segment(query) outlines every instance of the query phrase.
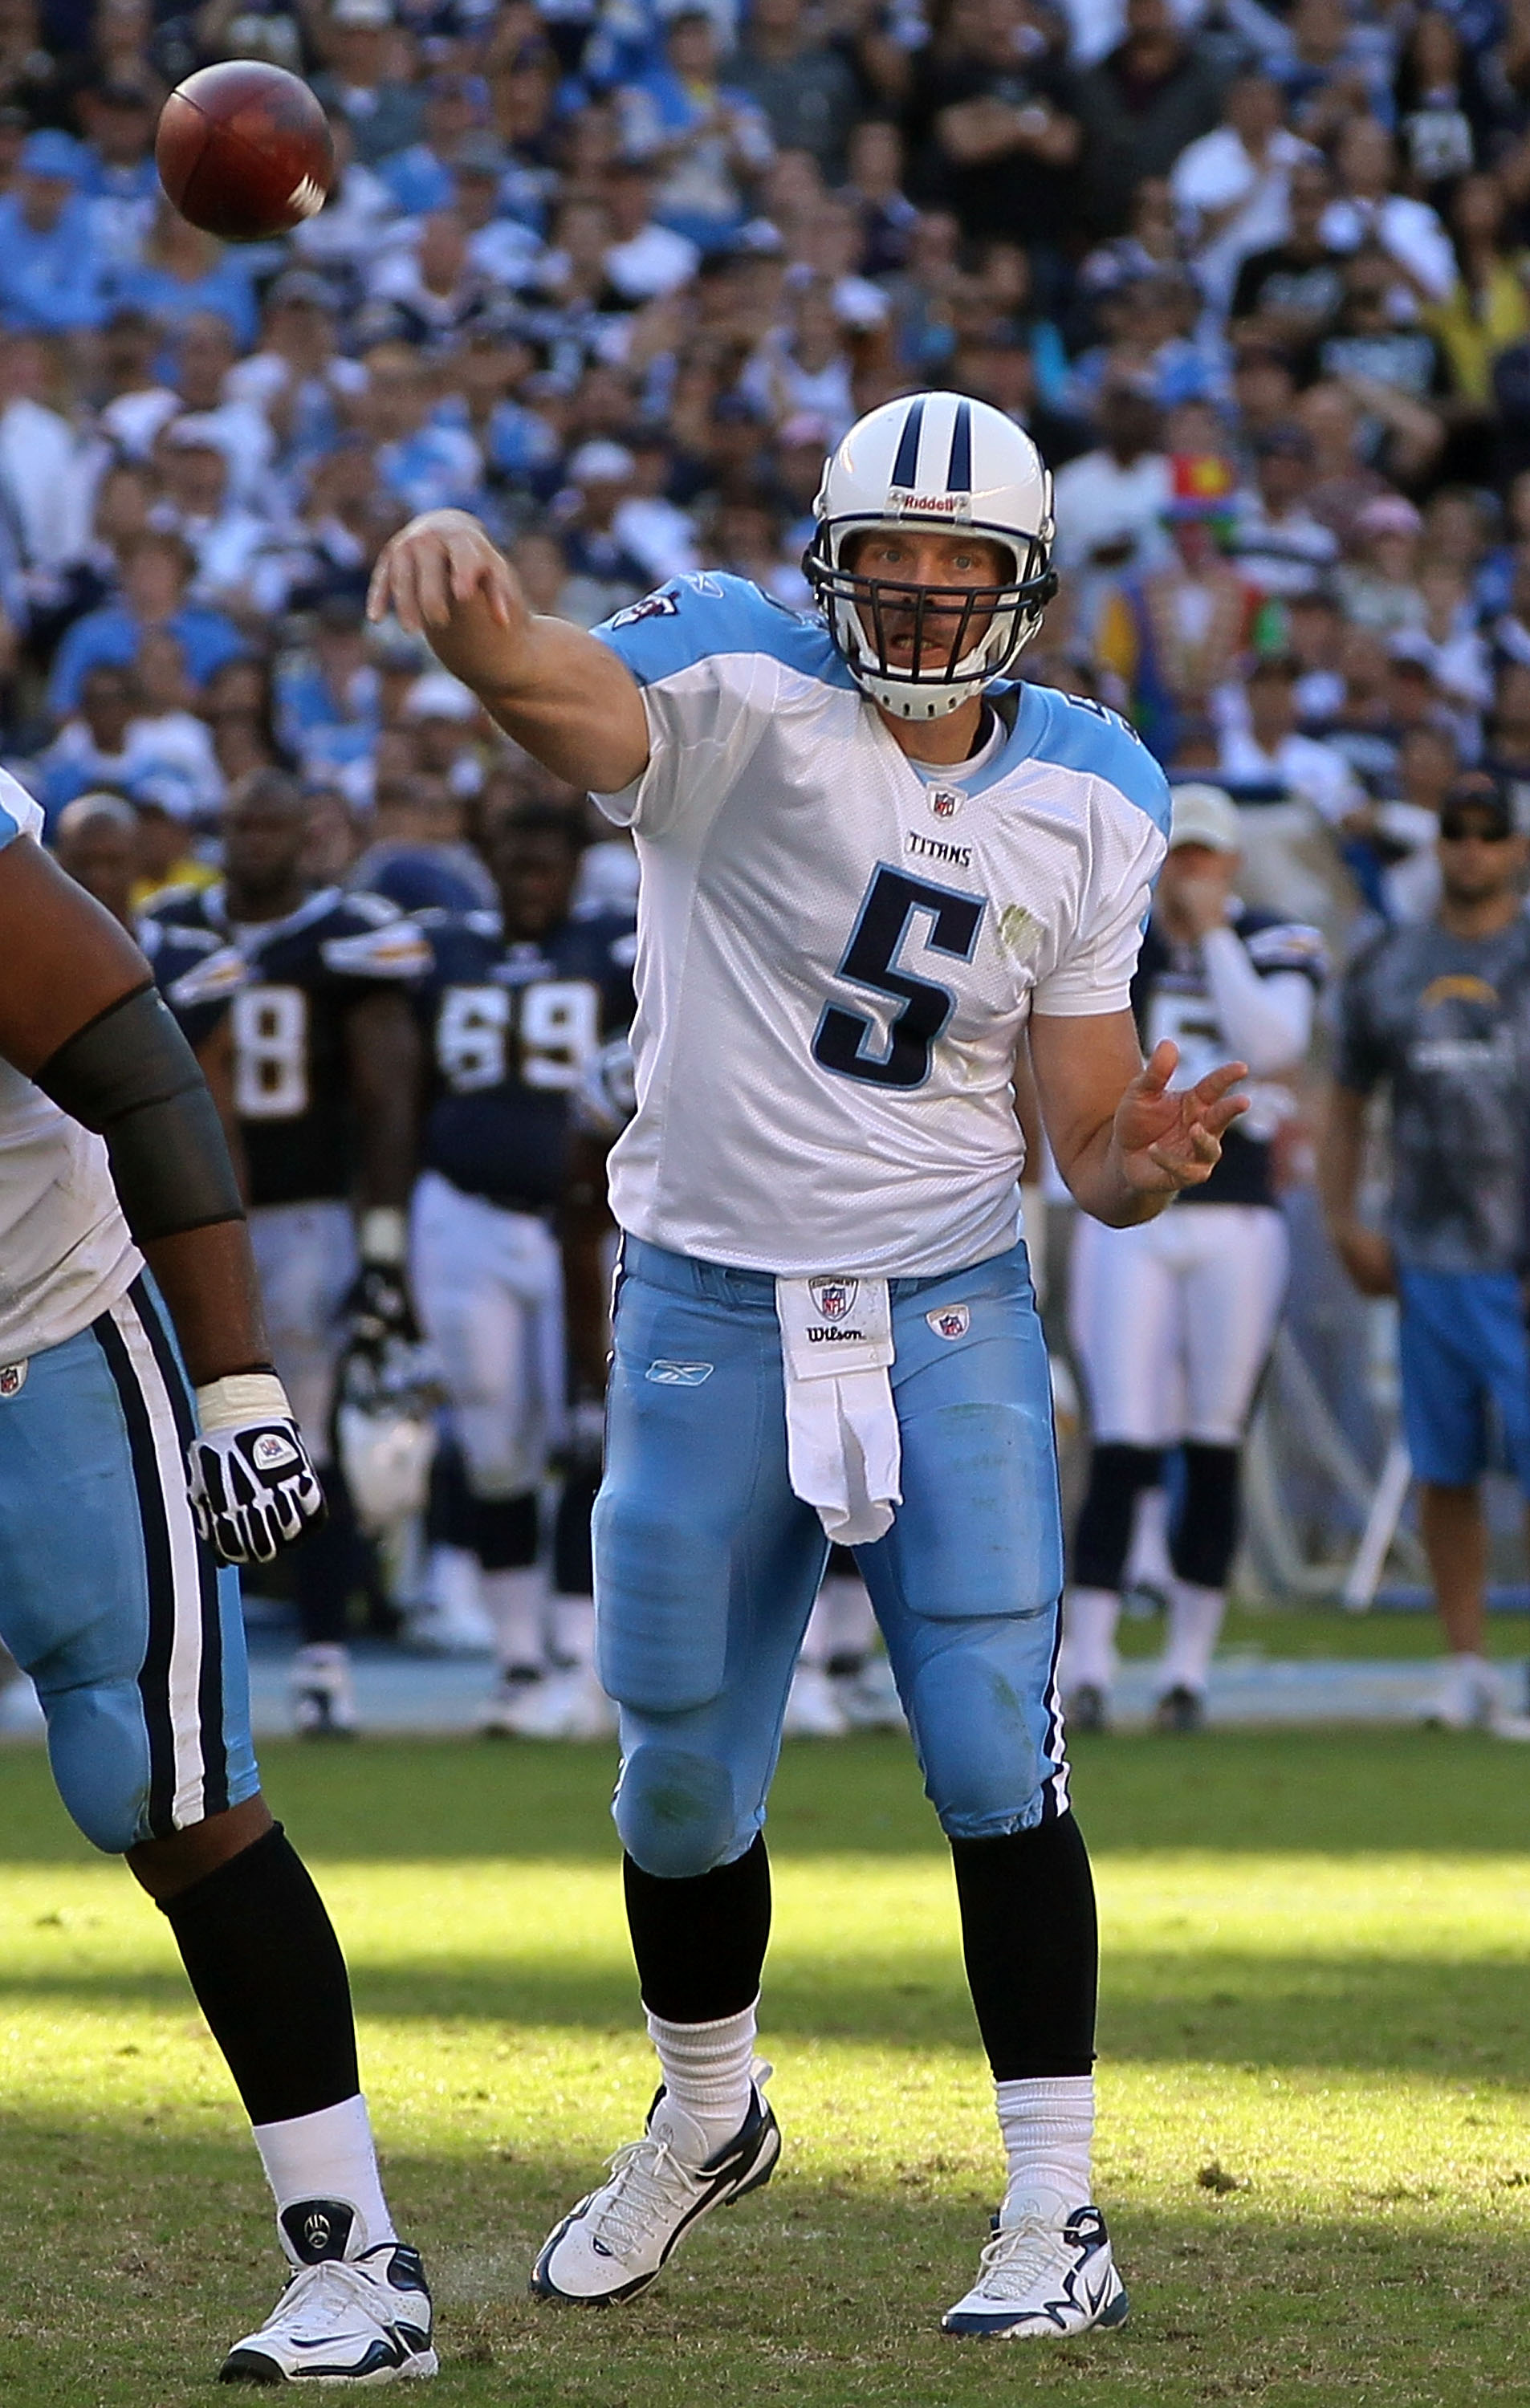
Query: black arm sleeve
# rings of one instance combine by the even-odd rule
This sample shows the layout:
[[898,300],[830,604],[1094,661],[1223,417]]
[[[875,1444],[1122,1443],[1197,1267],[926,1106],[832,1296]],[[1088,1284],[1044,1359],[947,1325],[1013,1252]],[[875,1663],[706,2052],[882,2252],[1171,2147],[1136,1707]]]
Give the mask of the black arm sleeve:
[[244,1210],[218,1112],[193,1053],[158,992],[150,984],[123,997],[74,1035],[34,1074],[34,1082],[65,1112],[106,1139],[114,1185],[131,1233],[140,1243],[244,1217]]

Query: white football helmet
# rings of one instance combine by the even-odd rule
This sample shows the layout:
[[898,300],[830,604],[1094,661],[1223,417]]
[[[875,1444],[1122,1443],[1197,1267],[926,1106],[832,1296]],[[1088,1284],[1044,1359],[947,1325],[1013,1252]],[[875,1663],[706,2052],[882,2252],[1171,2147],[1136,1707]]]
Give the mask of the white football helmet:
[[[883,404],[855,423],[828,461],[813,510],[819,525],[803,565],[834,641],[864,693],[893,714],[912,719],[941,718],[1005,674],[1037,628],[1058,582],[1050,564],[1053,531],[1051,479],[1030,437],[994,406],[962,394],[930,391]],[[1013,564],[1012,579],[1000,586],[938,589],[857,575],[843,563],[847,539],[863,531],[914,526],[980,535],[1006,547]],[[905,632],[909,610],[913,615],[912,658],[906,666],[890,659],[889,613]],[[934,595],[940,614],[925,632]],[[982,632],[967,641],[975,622]]]

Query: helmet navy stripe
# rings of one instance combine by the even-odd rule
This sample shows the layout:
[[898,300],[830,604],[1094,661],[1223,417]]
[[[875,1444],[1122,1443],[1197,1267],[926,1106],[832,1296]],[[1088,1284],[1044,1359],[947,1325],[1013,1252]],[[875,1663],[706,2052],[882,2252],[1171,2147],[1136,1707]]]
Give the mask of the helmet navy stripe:
[[959,401],[954,419],[947,482],[948,490],[953,493],[971,493],[971,411],[969,402],[964,398]]
[[893,487],[914,490],[918,481],[918,461],[922,425],[925,404],[923,395],[913,400],[903,427],[890,481]]

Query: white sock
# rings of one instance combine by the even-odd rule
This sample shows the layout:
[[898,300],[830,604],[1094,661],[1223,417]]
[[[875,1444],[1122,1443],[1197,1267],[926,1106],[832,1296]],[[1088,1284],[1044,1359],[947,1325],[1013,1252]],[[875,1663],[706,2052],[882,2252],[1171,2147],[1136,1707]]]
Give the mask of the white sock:
[[1122,1604],[1117,1591],[1083,1586],[1067,1590],[1064,1606],[1064,1638],[1060,1671],[1065,1691],[1086,1685],[1109,1690],[1116,1672],[1115,1634]]
[[285,2211],[302,2202],[336,2200],[355,2209],[356,2225],[347,2241],[344,2254],[352,2258],[370,2247],[397,2237],[383,2194],[365,2100],[360,2095],[307,2115],[254,2127],[253,2135],[274,2199],[284,2245],[296,2262],[310,2256],[300,2236],[289,2234],[280,2222]]
[[557,1592],[551,1598],[551,1612],[554,1655],[559,1663],[587,1669],[593,1665],[595,1639],[594,1611],[593,1598]]
[[1171,1588],[1165,1652],[1157,1676],[1161,1693],[1180,1685],[1200,1694],[1205,1691],[1225,1610],[1224,1590],[1199,1585],[1176,1578]]
[[536,1565],[511,1570],[484,1570],[480,1576],[483,1604],[494,1630],[498,1661],[502,1667],[539,1668],[545,1664],[544,1622],[546,1600],[545,1576]]
[[707,2140],[704,2157],[709,2157],[737,2134],[749,2112],[757,2023],[757,2002],[733,2016],[700,2024],[673,2023],[648,2012],[646,2025],[658,2055],[668,2098],[701,2128]]
[[994,2083],[995,2104],[1008,2163],[1005,2212],[1035,2198],[1068,2212],[1091,2200],[1091,2153],[1094,2121],[1094,2098],[1093,2075],[1047,2079],[1019,2079]]

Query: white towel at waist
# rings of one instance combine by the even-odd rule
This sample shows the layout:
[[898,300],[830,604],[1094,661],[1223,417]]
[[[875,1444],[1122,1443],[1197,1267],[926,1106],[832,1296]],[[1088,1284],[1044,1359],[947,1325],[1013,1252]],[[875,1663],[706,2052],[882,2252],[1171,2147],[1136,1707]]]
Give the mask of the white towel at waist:
[[816,1509],[830,1541],[853,1547],[885,1536],[901,1498],[901,1440],[888,1371],[894,1358],[888,1282],[826,1274],[813,1279],[777,1279],[776,1304],[782,1338],[790,1482],[794,1494]]

